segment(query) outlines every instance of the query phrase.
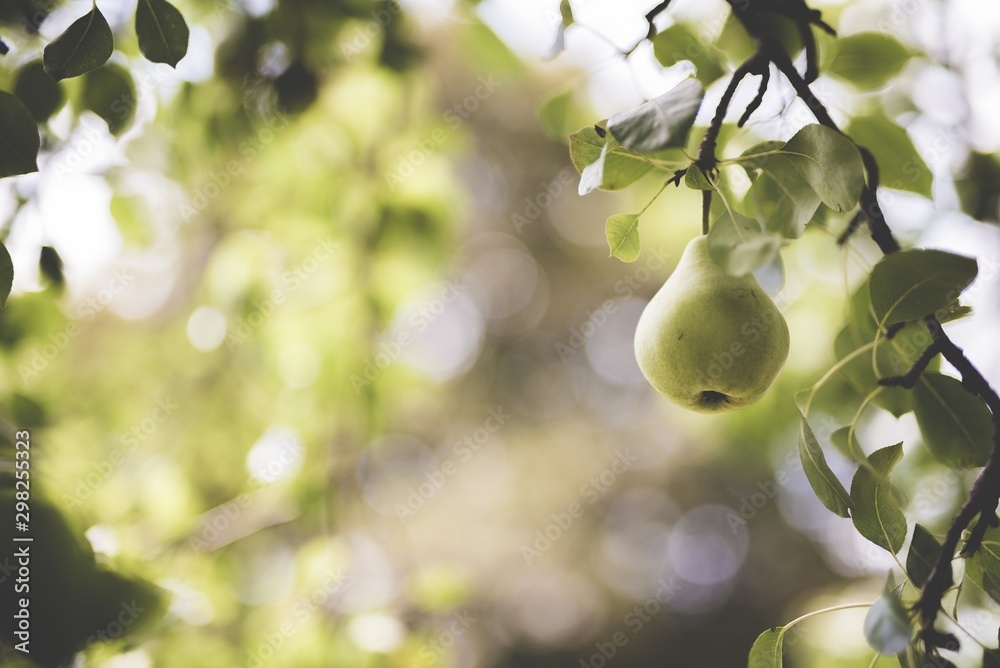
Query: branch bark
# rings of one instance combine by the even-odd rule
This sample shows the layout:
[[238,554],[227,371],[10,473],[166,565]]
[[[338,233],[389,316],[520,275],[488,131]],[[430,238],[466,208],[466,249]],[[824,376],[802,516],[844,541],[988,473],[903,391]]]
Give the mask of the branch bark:
[[[998,524],[996,510],[1000,494],[1000,397],[960,348],[949,338],[934,315],[924,318],[934,341],[927,355],[940,353],[959,373],[966,389],[984,401],[993,415],[993,447],[991,456],[974,483],[968,498],[951,522],[938,557],[914,607],[920,618],[921,636],[928,645],[939,635],[933,627],[944,593],[954,584],[951,563],[964,531],[978,518],[963,549],[962,555],[972,554],[978,549],[987,528]],[[811,24],[830,30],[816,11],[808,8],[803,0],[771,0],[753,4],[740,0],[727,0],[734,14],[757,45],[757,51],[750,60],[762,59],[774,65],[785,77],[819,123],[843,134],[824,105],[811,90],[808,79],[813,72],[815,53],[807,48],[807,76],[801,75],[784,49],[761,20],[761,11],[779,12],[795,22],[807,47],[811,40]],[[870,152],[859,146],[868,179],[859,196],[860,213],[874,241],[885,255],[901,250],[877,201],[878,166]],[[734,74],[699,151],[699,166],[715,165],[715,143],[736,86],[749,71],[745,62]],[[843,240],[857,227],[852,223]],[[914,372],[914,382],[923,368]]]

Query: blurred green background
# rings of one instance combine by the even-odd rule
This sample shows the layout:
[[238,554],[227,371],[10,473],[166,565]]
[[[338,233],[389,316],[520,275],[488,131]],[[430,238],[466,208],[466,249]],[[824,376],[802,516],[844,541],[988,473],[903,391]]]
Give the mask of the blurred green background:
[[[849,295],[879,253],[862,235],[844,252],[833,243],[841,218],[821,220],[783,254],[784,286],[776,298],[793,335],[790,361],[767,397],[751,409],[717,417],[686,413],[654,394],[637,369],[631,347],[634,323],[700,225],[700,193],[671,187],[644,215],[642,256],[630,266],[608,258],[602,225],[609,214],[640,210],[661,185],[649,177],[627,192],[579,196],[565,135],[662,92],[691,72],[687,61],[663,68],[649,44],[621,57],[645,32],[646,3],[574,2],[579,26],[567,31],[565,54],[546,61],[558,24],[558,3],[331,0],[179,1],[191,29],[190,52],[176,70],[142,61],[126,29],[112,61],[132,73],[138,105],[118,137],[86,107],[80,80],[60,83],[69,102],[44,129],[40,174],[3,180],[0,214],[16,271],[14,291],[0,321],[6,461],[17,430],[31,430],[35,509],[55,508],[66,521],[34,519],[51,557],[79,553],[92,572],[142,579],[160,590],[145,622],[87,647],[79,665],[126,667],[309,666],[741,666],[757,633],[819,607],[875,599],[892,560],[815,501],[798,464],[796,394],[831,366]],[[830,76],[815,85],[839,119],[875,111],[905,123],[935,179],[933,200],[889,189],[882,202],[901,239],[978,255],[981,275],[970,296],[977,315],[955,335],[990,378],[1000,378],[995,340],[1000,234],[972,219],[997,220],[998,13],[984,2],[925,3],[823,3],[824,16],[844,33],[876,29],[891,33],[913,51],[889,87],[863,93]],[[868,665],[873,655],[860,632],[864,609],[812,619],[786,640],[787,666],[831,668]],[[969,483],[917,454],[897,470],[898,479],[923,482],[906,515],[941,531]],[[733,157],[762,139],[787,137],[811,119],[780,81],[746,130],[725,129],[721,154]],[[4,8],[6,55],[0,85],[10,91],[13,72],[91,5],[73,0],[55,8],[37,36],[22,31],[19,6]],[[678,1],[662,21],[699,27],[708,45],[698,73],[722,74],[740,55],[710,46],[726,30],[724,2]],[[108,627],[96,610],[153,590],[132,579],[126,594],[100,584],[64,604],[87,619],[81,639]],[[850,379],[837,377],[821,395],[814,424],[821,439],[851,420]],[[919,435],[912,417],[882,416],[860,423],[866,442],[912,446]],[[997,617],[985,599],[959,617],[980,640],[995,644]],[[115,29],[131,18],[131,2],[99,2]],[[42,246],[57,250],[65,277],[37,267]],[[725,79],[712,86],[692,141],[698,138]],[[66,571],[56,563],[37,566],[36,579]],[[57,601],[71,589],[51,584]]]

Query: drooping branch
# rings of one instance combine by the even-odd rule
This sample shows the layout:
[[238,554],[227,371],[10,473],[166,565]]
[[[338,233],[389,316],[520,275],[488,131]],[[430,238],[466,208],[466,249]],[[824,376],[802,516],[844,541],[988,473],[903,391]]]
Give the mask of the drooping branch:
[[[933,646],[939,634],[933,627],[944,594],[953,583],[951,563],[964,531],[978,518],[963,551],[965,556],[978,550],[987,527],[998,525],[996,510],[1000,494],[1000,397],[960,348],[946,334],[936,316],[930,315],[924,319],[932,335],[932,344],[905,377],[907,382],[915,382],[934,355],[941,354],[959,373],[965,388],[983,400],[991,412],[994,432],[992,453],[976,480],[965,503],[952,520],[938,557],[914,607],[920,618],[922,639]],[[822,22],[818,11],[810,9],[803,0],[765,0],[753,4],[738,0],[727,0],[734,14],[757,45],[753,66],[773,64],[786,78],[820,124],[842,133],[823,104],[810,88],[816,62],[815,45],[810,25],[816,25],[832,33],[832,28]],[[885,255],[901,250],[878,203],[878,166],[870,152],[859,146],[867,180],[859,196],[859,217],[849,225],[842,237],[844,241],[854,232],[863,218],[874,241]],[[806,51],[807,60],[805,77],[799,73],[787,53],[762,20],[761,12],[776,12],[792,20],[798,28]],[[733,75],[699,150],[699,167],[715,167],[715,146],[720,128],[736,87],[750,71],[745,62]],[[705,202],[706,211],[711,197],[710,191]]]
[[920,376],[930,363],[941,351],[941,346],[937,341],[933,341],[922,353],[906,373],[898,376],[882,378],[878,380],[879,385],[888,386],[896,386],[911,389],[915,386]]

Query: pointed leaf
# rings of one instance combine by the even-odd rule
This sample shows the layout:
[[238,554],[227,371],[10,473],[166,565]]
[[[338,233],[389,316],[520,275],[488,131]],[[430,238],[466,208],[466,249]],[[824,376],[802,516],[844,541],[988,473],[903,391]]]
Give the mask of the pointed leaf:
[[832,56],[822,70],[846,80],[863,90],[870,90],[883,87],[898,73],[911,55],[910,50],[892,36],[882,32],[863,32],[839,38],[835,43]]
[[825,507],[841,517],[849,517],[852,504],[851,498],[842,484],[832,471],[827,463],[825,456],[806,418],[802,416],[800,420],[799,453],[806,476],[816,495]]
[[907,535],[907,526],[905,517],[895,497],[896,495],[889,481],[889,473],[902,456],[902,443],[877,450],[867,457],[871,467],[860,467],[852,480],[850,497],[853,505],[852,519],[856,528],[861,535],[877,545],[895,554],[901,549]]
[[[859,461],[865,457],[858,440],[856,432],[852,435],[850,426],[846,426],[838,429],[831,433],[830,438],[831,442],[835,448],[845,456],[853,461]],[[850,443],[848,439],[850,435]]]
[[611,255],[625,262],[634,262],[638,257],[640,250],[640,243],[638,229],[639,216],[634,214],[619,214],[608,217],[606,225],[606,233]]
[[149,61],[160,63],[165,63],[173,67],[185,56],[188,47],[189,29],[182,15],[175,7],[165,0],[139,0],[135,17],[135,28],[140,50]]
[[828,207],[839,212],[848,210],[856,206],[864,181],[863,166],[860,154],[852,141],[835,130],[813,123],[802,128],[781,149],[789,160]]
[[920,524],[916,524],[906,560],[906,571],[910,578],[917,586],[921,587],[929,576],[941,548],[940,544],[929,531]]
[[782,645],[783,627],[777,627],[760,634],[752,646],[748,658],[747,668],[782,668]]
[[723,55],[710,45],[703,42],[694,27],[684,23],[676,23],[658,32],[652,41],[654,55],[661,65],[668,67],[682,61],[689,61],[694,66],[698,80],[706,86],[720,77],[724,72],[716,56]]
[[864,634],[870,646],[885,655],[897,655],[905,652],[910,643],[911,629],[909,618],[905,609],[897,594],[892,591],[885,591],[869,610],[864,623]]
[[976,396],[968,392],[959,380],[938,373],[924,372],[913,390],[914,410],[925,444],[935,457],[953,468],[971,468],[984,466],[992,449],[992,428],[991,415],[985,404]]
[[767,156],[758,162],[760,173],[750,190],[750,195],[755,206],[757,219],[770,231],[791,239],[799,238],[816,212],[821,202],[820,198],[787,156],[781,155]]
[[706,176],[701,168],[697,164],[692,162],[686,169],[684,180],[687,187],[692,189],[705,191],[706,190],[712,190],[713,186]]
[[[654,167],[640,156],[617,144],[613,137],[601,138],[593,127],[588,127],[570,135],[570,149],[571,159],[581,175],[581,185],[579,192],[582,196],[597,188],[608,190],[619,190],[627,187],[646,174]],[[583,174],[587,168],[596,163],[600,163],[587,174],[587,189],[583,187]],[[595,180],[599,174],[600,181]]]
[[4,177],[28,173],[37,171],[37,155],[41,144],[37,124],[26,106],[14,95],[5,91],[0,91],[0,177]]
[[915,193],[930,198],[932,194],[932,174],[905,130],[881,113],[866,116],[853,118],[846,132],[858,145],[866,147],[873,155],[879,167],[879,182],[881,186]]
[[704,89],[697,80],[690,79],[682,82],[666,93],[635,108],[614,115],[608,121],[608,130],[623,146],[641,153],[648,153],[684,145],[689,131],[693,124],[704,94]]
[[870,281],[870,293],[871,303],[879,322],[885,325],[917,319],[949,306],[975,278],[978,272],[978,265],[976,259],[937,250],[913,249],[890,254],[882,259],[873,268]]
[[112,55],[114,48],[114,40],[112,31],[106,19],[95,5],[91,12],[77,20],[64,32],[45,47],[43,55],[44,70],[57,81],[81,75],[102,66]]
[[743,276],[772,261],[778,254],[783,242],[781,237],[762,230],[760,224],[755,220],[737,213],[726,212],[710,228],[707,243],[710,255],[717,264],[729,273],[736,276]]

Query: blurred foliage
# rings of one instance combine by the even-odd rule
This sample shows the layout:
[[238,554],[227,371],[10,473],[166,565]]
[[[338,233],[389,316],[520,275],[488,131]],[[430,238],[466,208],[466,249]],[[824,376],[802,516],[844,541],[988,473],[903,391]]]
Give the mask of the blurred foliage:
[[[0,4],[0,34],[13,50],[0,61],[0,80],[41,124],[40,173],[3,179],[2,240],[14,255],[14,290],[0,318],[4,484],[13,483],[15,430],[31,431],[33,586],[37,581],[36,665],[60,665],[77,649],[85,666],[515,666],[620,665],[741,666],[760,630],[822,605],[878,598],[890,560],[855,541],[849,522],[829,515],[811,495],[796,454],[800,414],[791,399],[875,329],[858,285],[878,253],[864,240],[838,255],[833,238],[848,221],[839,213],[822,211],[781,259],[785,289],[778,298],[794,338],[789,364],[769,394],[754,408],[717,418],[686,414],[664,404],[642,379],[631,354],[635,320],[698,228],[701,194],[672,186],[643,214],[642,256],[631,266],[607,258],[602,220],[650,201],[662,182],[643,171],[629,193],[580,196],[564,135],[590,123],[597,105],[574,65],[527,63],[490,29],[474,2],[416,15],[383,0],[179,1],[191,31],[188,54],[175,69],[142,59],[129,3],[99,2],[116,36],[110,63],[79,77],[40,85],[42,48],[87,8],[29,1]],[[869,665],[860,621],[849,611],[806,622],[785,646],[789,666]],[[970,483],[908,445],[892,480],[927,484],[903,509],[938,535]],[[659,37],[650,54],[673,73],[695,66],[707,86],[734,64],[747,40],[725,23],[702,53],[691,16],[663,30],[687,46],[679,52]],[[868,357],[834,375],[816,395],[810,420],[821,443],[851,421],[874,379]],[[995,155],[972,152],[954,187],[970,215],[996,219]],[[781,111],[767,124],[722,128],[719,153],[734,157],[764,140],[789,138]],[[878,356],[887,365],[912,360],[923,331],[914,325]],[[891,124],[896,152],[915,153],[894,113],[861,109],[877,132]],[[145,610],[127,630],[93,641],[134,598]],[[986,614],[986,598],[969,586],[969,617]],[[849,458],[827,452],[834,471],[849,480]],[[5,666],[26,663],[2,635]],[[920,169],[909,191],[928,194],[927,172]],[[885,391],[877,402],[887,408],[907,401]],[[863,444],[879,425],[865,419],[859,426]],[[885,98],[912,96],[912,89],[891,86]]]

